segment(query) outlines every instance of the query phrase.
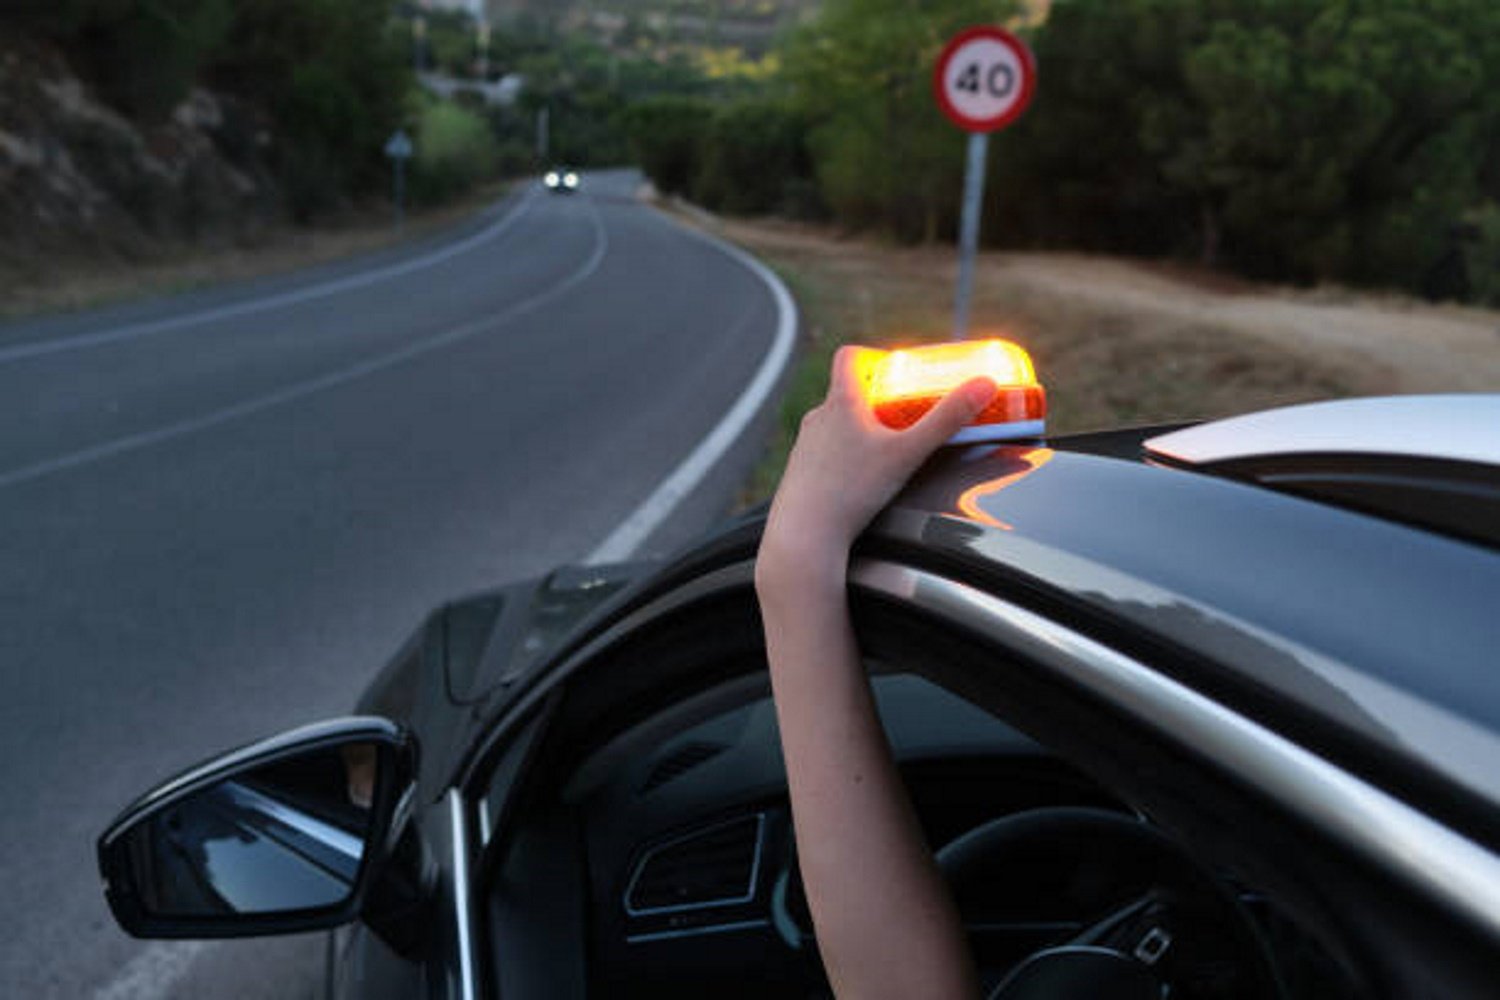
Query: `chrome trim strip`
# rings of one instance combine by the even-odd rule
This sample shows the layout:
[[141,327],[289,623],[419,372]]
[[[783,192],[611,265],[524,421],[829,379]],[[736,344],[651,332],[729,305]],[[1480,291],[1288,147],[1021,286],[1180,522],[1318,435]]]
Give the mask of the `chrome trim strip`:
[[479,844],[480,848],[487,847],[492,837],[491,823],[489,814],[490,810],[488,796],[481,796],[477,804],[477,810],[479,821]]
[[469,888],[467,856],[468,852],[467,835],[461,794],[457,788],[451,788],[448,795],[450,809],[452,861],[451,878],[457,936],[459,972],[459,995],[462,1000],[476,1000],[476,987],[473,962]]
[[763,919],[750,920],[688,929],[657,932],[626,936],[626,943],[633,944],[695,936],[769,927],[770,921]]
[[1340,769],[1272,731],[1108,647],[1013,604],[966,585],[892,563],[862,560],[851,566],[850,582],[869,591],[896,597],[997,640],[1145,722],[1172,741],[1205,756],[1407,882],[1474,920],[1492,934],[1500,937],[1500,857],[1385,792]]
[[386,836],[384,850],[388,853],[394,850],[404,832],[414,810],[416,794],[416,784],[413,779],[405,787],[392,810],[392,818]]
[[[693,830],[656,845],[644,853],[636,865],[624,893],[623,901],[625,912],[632,917],[684,912],[746,904],[755,898],[761,866],[765,838],[766,816],[764,811],[734,818]],[[754,850],[750,875],[745,894],[689,904],[680,904],[636,909],[630,902],[631,895],[646,865],[652,857],[674,846],[695,840],[727,827],[742,823],[752,818],[756,821]]]

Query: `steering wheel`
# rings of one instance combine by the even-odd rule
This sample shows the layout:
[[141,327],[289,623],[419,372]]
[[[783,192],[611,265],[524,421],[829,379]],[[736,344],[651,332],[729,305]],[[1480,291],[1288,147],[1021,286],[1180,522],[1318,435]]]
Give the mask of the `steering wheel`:
[[1169,994],[1176,1000],[1284,1000],[1286,995],[1262,933],[1237,896],[1222,881],[1161,831],[1129,815],[1090,808],[1055,807],[1031,810],[995,819],[957,838],[937,852],[937,863],[952,887],[970,933],[989,924],[1013,932],[1023,926],[1052,939],[1028,955],[1005,957],[1006,972],[988,995],[991,1000],[1159,1000]]

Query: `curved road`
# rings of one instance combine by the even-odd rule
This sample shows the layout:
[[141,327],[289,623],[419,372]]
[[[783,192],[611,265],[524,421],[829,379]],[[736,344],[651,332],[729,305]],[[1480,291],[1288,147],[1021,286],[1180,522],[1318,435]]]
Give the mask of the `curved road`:
[[0,328],[0,740],[0,886],[0,994],[118,999],[135,996],[310,997],[318,940],[145,945],[126,938],[107,916],[97,880],[92,840],[116,811],[149,785],[201,757],[282,728],[347,711],[360,688],[429,608],[456,595],[572,561],[663,551],[695,535],[723,511],[759,440],[753,420],[790,351],[791,308],[750,265],[634,203],[632,173],[587,176],[584,196],[561,197],[526,188],[446,238],[282,279]]

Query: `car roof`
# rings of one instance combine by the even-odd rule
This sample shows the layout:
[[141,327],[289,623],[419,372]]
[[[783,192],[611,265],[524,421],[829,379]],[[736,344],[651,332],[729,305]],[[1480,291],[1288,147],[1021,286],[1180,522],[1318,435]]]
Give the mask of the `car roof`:
[[1148,451],[1192,466],[1271,455],[1308,454],[1363,454],[1461,462],[1488,467],[1500,475],[1500,394],[1464,394],[1390,396],[1327,401],[1290,406],[1202,423],[1152,438],[1144,444]]
[[1143,428],[1029,444],[945,450],[919,475],[876,525],[868,547],[935,564],[956,578],[1045,602],[1058,615],[1084,616],[1118,643],[1150,645],[1151,663],[1192,674],[1191,681],[1306,742],[1430,799],[1458,789],[1493,820],[1500,798],[1500,682],[1494,674],[1500,642],[1500,551],[1333,504],[1211,474],[1153,464],[1145,443],[1171,429]]
[[1202,424],[1147,440],[1144,445],[1152,460],[1242,480],[1500,547],[1500,394],[1463,395],[1385,397],[1306,404]]
[[[896,561],[1023,604],[1118,648],[1492,845],[1500,839],[1500,686],[1494,675],[1500,630],[1494,595],[1500,594],[1500,550],[1398,521],[1200,470],[1161,466],[1147,452],[1146,443],[1179,428],[1155,425],[1030,442],[942,448],[858,541],[854,558]],[[590,587],[613,575],[635,581],[599,607],[589,623],[542,660],[568,658],[653,601],[753,559],[765,518],[765,507],[745,513],[664,566],[583,567],[572,585]]]

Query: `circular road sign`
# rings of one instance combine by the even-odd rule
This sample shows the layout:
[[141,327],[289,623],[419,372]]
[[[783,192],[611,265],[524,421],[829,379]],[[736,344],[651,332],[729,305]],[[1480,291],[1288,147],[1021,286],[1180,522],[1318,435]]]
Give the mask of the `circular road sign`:
[[970,132],[991,132],[1008,126],[1020,117],[1033,97],[1036,86],[1036,62],[1028,46],[1011,32],[994,26],[978,26],[964,30],[952,38],[945,47],[936,65],[933,80],[936,97],[943,112],[960,128]]

